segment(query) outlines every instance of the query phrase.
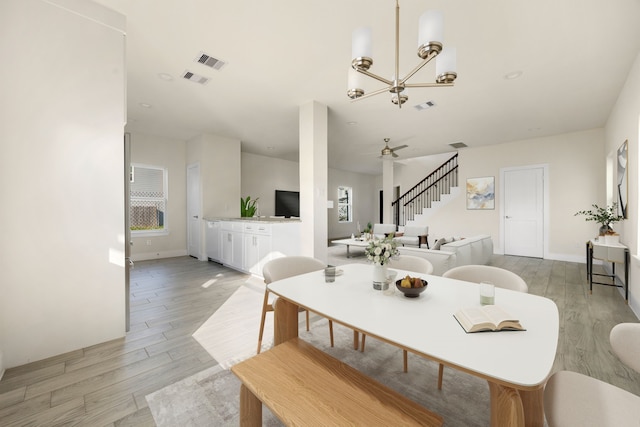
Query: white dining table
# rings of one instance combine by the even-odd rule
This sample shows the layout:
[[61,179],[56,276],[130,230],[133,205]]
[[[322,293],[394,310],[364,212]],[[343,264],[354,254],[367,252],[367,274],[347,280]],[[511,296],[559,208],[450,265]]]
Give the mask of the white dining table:
[[389,295],[372,287],[373,267],[369,264],[351,264],[338,267],[343,272],[332,282],[326,282],[323,270],[272,282],[268,289],[279,297],[275,305],[274,339],[276,345],[298,336],[298,307],[303,307],[364,334],[374,337],[414,353],[487,380],[490,388],[491,422],[492,426],[544,426],[542,395],[544,385],[551,372],[557,347],[559,322],[557,306],[552,300],[538,296],[499,288],[495,289],[495,303],[519,320],[526,330],[476,333],[466,333],[452,315],[461,308],[480,306],[478,285],[474,283],[398,270],[397,279],[407,274],[421,277],[428,282],[427,289],[417,298],[407,298],[398,290]]

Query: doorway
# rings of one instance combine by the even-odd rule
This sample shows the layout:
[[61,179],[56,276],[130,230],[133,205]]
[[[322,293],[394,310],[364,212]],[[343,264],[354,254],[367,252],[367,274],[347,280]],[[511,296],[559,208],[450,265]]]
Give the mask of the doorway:
[[504,239],[504,254],[529,257],[544,258],[547,246],[546,229],[548,214],[548,176],[547,165],[532,166],[513,168],[506,168],[501,170],[502,193],[501,202],[501,220]]
[[[379,190],[379,223],[384,223],[384,207],[383,190]],[[393,196],[392,200],[394,201],[398,199],[400,196],[400,186],[394,186],[393,192]],[[392,219],[391,217],[391,222],[397,221],[395,217],[394,216]]]
[[201,248],[201,208],[200,173],[200,168],[198,163],[187,166],[187,219],[188,255],[198,259],[203,259],[203,254]]

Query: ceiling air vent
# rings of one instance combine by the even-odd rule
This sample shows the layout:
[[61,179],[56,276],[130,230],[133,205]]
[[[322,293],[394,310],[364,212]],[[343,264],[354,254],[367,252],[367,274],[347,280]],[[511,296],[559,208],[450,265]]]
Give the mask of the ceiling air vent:
[[454,143],[448,144],[452,147],[456,149],[458,149],[468,147],[465,143],[461,142],[458,142]]
[[182,75],[183,78],[193,82],[198,83],[203,85],[209,82],[210,79],[196,74],[189,71],[185,71]]
[[215,58],[201,51],[198,56],[194,60],[194,61],[219,71],[226,63],[224,61]]
[[434,107],[436,104],[432,101],[428,101],[414,106],[415,109],[419,111],[425,110],[429,108]]

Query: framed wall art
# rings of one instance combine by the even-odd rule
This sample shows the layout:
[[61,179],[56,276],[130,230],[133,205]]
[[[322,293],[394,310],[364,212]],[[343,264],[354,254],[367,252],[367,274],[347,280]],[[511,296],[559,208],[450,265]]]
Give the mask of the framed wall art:
[[472,210],[478,210],[495,209],[495,177],[490,177],[468,178],[466,182],[467,209]]
[[628,220],[628,172],[627,168],[628,162],[628,141],[626,141],[617,149],[617,187],[619,204],[618,205],[619,214]]

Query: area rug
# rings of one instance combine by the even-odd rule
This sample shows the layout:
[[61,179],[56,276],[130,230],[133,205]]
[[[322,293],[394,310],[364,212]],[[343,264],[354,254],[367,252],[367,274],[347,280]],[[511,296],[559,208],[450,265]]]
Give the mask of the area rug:
[[[265,287],[264,281],[255,277],[249,277],[192,335],[195,340],[224,368],[228,368],[238,362],[256,354],[260,323]],[[263,341],[263,348],[269,348],[273,341],[273,313],[268,313],[265,323]]]
[[[309,333],[302,328],[299,336],[330,354],[444,417],[446,426],[489,426],[489,393],[486,381],[452,369],[445,369],[442,391],[437,389],[438,364],[413,355],[409,354],[409,373],[402,373],[402,351],[395,347],[368,337],[364,353],[354,350],[352,346],[352,331],[339,325],[334,325],[335,347],[330,347],[326,320],[322,319],[313,323]],[[230,371],[218,365],[150,394],[146,398],[156,423],[159,427],[190,426],[238,426],[238,415],[240,382]],[[263,426],[280,426],[281,424],[267,409],[263,407]]]

